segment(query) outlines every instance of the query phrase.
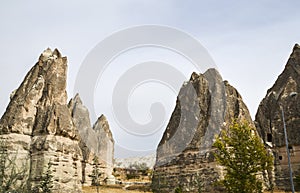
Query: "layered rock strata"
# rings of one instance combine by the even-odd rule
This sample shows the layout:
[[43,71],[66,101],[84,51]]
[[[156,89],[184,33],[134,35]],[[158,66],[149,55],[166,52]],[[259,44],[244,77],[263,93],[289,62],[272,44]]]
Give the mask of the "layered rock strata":
[[295,176],[300,174],[300,95],[300,46],[296,44],[294,47],[292,52],[283,71],[274,84],[267,92],[265,97],[260,104],[255,118],[257,130],[268,148],[273,152],[274,158],[274,170],[272,174],[274,186],[280,189],[286,190],[290,190],[291,185],[290,185],[286,146],[284,135],[284,129],[283,114],[285,121],[289,146],[288,146],[291,156],[292,168]]
[[75,126],[78,128],[80,136],[80,147],[82,151],[83,158],[82,165],[82,180],[83,184],[87,186],[91,185],[92,181],[91,177],[88,177],[92,174],[95,156],[98,157],[99,165],[99,169],[102,175],[100,177],[100,181],[104,182],[104,180],[111,176],[113,171],[113,166],[114,144],[114,140],[111,133],[108,122],[105,116],[103,114],[98,118],[93,127],[91,126],[88,109],[84,106],[78,94],[74,98],[70,100],[69,105],[68,105],[72,115]]
[[222,175],[223,169],[215,163],[212,153],[212,145],[215,136],[219,134],[221,130],[227,128],[232,119],[235,119],[252,123],[249,112],[240,95],[235,88],[230,85],[227,81],[223,81],[219,73],[214,69],[210,69],[203,74],[199,74],[193,73],[189,81],[184,83],[178,95],[175,109],[173,112],[168,125],[158,146],[156,163],[154,167],[154,172],[152,186],[155,192],[172,192],[175,188],[180,187],[185,192],[198,192],[200,188],[202,192],[221,192],[223,191],[213,184]]
[[6,139],[9,145],[9,152],[13,154],[17,153],[18,160],[28,160],[29,174],[29,179],[33,186],[37,185],[41,180],[41,176],[45,173],[46,166],[50,162],[52,166],[51,168],[53,176],[54,184],[53,190],[56,192],[81,192],[81,165],[82,155],[79,146],[79,136],[78,131],[74,125],[67,106],[66,82],[67,68],[67,58],[61,56],[58,50],[52,51],[48,49],[41,54],[38,62],[29,72],[20,86],[11,96],[11,100],[5,112],[0,121],[0,129],[1,137]]

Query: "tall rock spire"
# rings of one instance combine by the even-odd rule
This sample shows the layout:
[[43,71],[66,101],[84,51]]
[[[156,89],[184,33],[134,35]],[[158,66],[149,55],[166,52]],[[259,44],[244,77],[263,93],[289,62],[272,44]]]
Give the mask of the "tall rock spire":
[[66,82],[67,68],[67,58],[62,56],[56,48],[53,52],[48,47],[41,55],[38,62],[34,66],[28,73],[20,86],[11,96],[11,100],[3,116],[0,121],[0,132],[1,136],[11,143],[10,151],[14,152],[17,151],[19,156],[27,154],[30,158],[29,178],[33,186],[37,185],[39,182],[48,162],[52,164],[54,180],[54,191],[67,192],[81,192],[80,177],[81,173],[80,162],[82,158],[81,152],[78,144],[79,136],[67,106]]
[[215,136],[220,134],[221,130],[227,128],[233,119],[243,121],[252,122],[249,112],[240,95],[235,88],[230,85],[227,81],[224,81],[216,69],[210,69],[202,74],[193,73],[189,81],[185,82],[182,87],[177,98],[176,106],[157,149],[157,156],[152,183],[152,186],[155,192],[171,192],[179,186],[182,188],[183,192],[197,192],[200,186],[203,192],[221,192],[213,184],[223,172],[214,160],[212,152],[212,146]]
[[90,122],[89,111],[84,105],[78,93],[73,99],[71,99],[68,106],[71,112],[73,120],[75,125],[78,129],[80,136],[80,147],[82,151],[83,158],[82,165],[82,181],[84,186],[90,186],[93,180],[88,176],[91,176],[93,171],[93,160],[96,155],[101,166],[100,171],[102,174],[100,177],[102,182],[106,178],[111,176],[113,171],[114,141],[109,126],[108,122],[103,114],[97,120],[93,127],[92,127]]
[[300,46],[296,43],[283,71],[279,76],[274,84],[267,92],[265,97],[260,104],[255,118],[257,130],[268,147],[273,151],[274,157],[275,177],[274,181],[276,186],[280,188],[290,187],[287,163],[287,155],[285,145],[282,114],[281,108],[284,113],[288,139],[290,151],[291,151],[291,159],[294,173],[300,175],[300,161],[299,157],[300,147],[300,131],[299,127],[300,123]]

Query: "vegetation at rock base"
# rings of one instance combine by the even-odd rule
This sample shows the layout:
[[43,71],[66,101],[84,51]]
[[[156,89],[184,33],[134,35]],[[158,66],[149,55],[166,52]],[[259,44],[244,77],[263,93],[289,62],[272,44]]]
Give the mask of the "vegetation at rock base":
[[181,186],[180,186],[176,188],[174,192],[177,193],[182,193],[183,192]]
[[247,123],[238,123],[237,121],[233,121],[233,122],[228,129],[221,132],[220,137],[216,138],[214,145],[216,149],[215,156],[216,160],[220,165],[224,166],[226,173],[224,178],[219,181],[220,184],[224,186],[228,193],[262,193],[262,182],[258,179],[258,175],[265,171],[272,168],[272,156],[268,154],[261,140],[251,125]]
[[25,165],[21,166],[17,164],[17,159],[18,151],[14,154],[6,152],[8,148],[6,140],[2,138],[0,138],[0,193],[15,192],[23,192],[23,193],[27,192],[27,179],[28,175],[27,174],[28,168],[26,164],[27,163],[21,163]]
[[91,183],[92,186],[96,186],[97,190],[97,193],[99,193],[100,179],[100,178],[102,174],[100,171],[100,164],[97,156],[94,156],[93,161],[93,167],[92,174],[88,176],[91,177],[92,181],[92,185]]
[[300,189],[300,174],[298,174],[295,178],[294,182],[295,180],[295,184],[298,189]]
[[197,187],[197,191],[198,193],[202,193],[203,192],[204,184],[204,179],[198,174],[200,173],[196,173],[195,180],[194,178],[193,184]]
[[47,169],[45,173],[42,177],[41,181],[38,187],[39,191],[39,192],[44,193],[52,193],[53,183],[53,177],[52,173],[51,168],[52,165],[50,161],[49,160],[47,167]]
[[144,176],[146,176],[150,174],[151,176],[152,172],[152,169],[151,171],[145,162],[139,163],[135,162],[135,163],[130,164],[128,168],[128,173],[126,175],[127,180],[134,179],[138,179]]

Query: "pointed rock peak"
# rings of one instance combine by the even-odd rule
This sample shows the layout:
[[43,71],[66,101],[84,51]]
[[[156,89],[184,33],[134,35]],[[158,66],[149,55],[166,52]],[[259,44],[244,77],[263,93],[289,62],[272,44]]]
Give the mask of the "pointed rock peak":
[[222,80],[222,77],[218,71],[214,68],[210,68],[202,74],[200,74],[202,73],[198,74],[195,72],[193,72],[190,78],[190,81],[194,81],[204,76],[209,79],[213,79]]
[[57,48],[56,47],[52,54],[55,56],[57,56],[59,58],[63,57],[61,55],[61,54]]
[[193,72],[190,78],[191,81],[195,80],[202,76],[203,74],[206,77],[212,77],[220,79],[222,79],[222,77],[218,71],[218,70],[214,68],[210,68],[207,70],[202,74],[201,73],[197,74],[196,72]]
[[[8,131],[18,133],[25,133],[28,135],[32,135],[32,129],[39,128],[33,125],[36,124],[35,117],[39,118],[39,123],[51,124],[47,121],[51,113],[58,114],[66,109],[61,110],[56,110],[52,112],[48,109],[60,108],[60,106],[66,106],[67,100],[66,86],[67,68],[67,62],[62,58],[56,58],[61,56],[57,49],[54,53],[49,47],[40,55],[39,60],[26,75],[22,83],[17,90],[13,92],[10,102],[0,124]],[[68,119],[60,117],[60,123],[62,123],[62,119]],[[21,121],[25,125],[20,126]],[[46,128],[44,124],[41,128]],[[41,121],[43,117],[45,120]],[[49,110],[48,114],[45,113]]]
[[209,68],[203,75],[208,78],[208,77],[216,79],[222,80],[222,76],[220,74],[217,69],[213,68]]
[[276,98],[283,92],[284,88],[288,85],[293,81],[295,82],[297,86],[294,86],[294,91],[298,90],[300,85],[300,78],[299,80],[300,74],[300,47],[297,43],[294,47],[289,59],[288,60],[284,70],[279,76],[274,85],[267,91],[267,95],[272,92],[278,93],[273,96],[277,96]]
[[106,119],[105,115],[101,114],[103,115],[100,115],[100,118],[99,116],[96,122],[97,123],[104,123],[108,124],[107,117]]
[[191,81],[195,80],[199,78],[199,74],[198,74],[195,72],[193,72],[190,78],[190,82]]
[[106,121],[106,116],[103,114],[101,114],[99,118],[100,119],[105,119]]
[[93,128],[96,132],[100,132],[104,131],[105,133],[109,134],[110,137],[113,141],[111,130],[110,132],[109,124],[106,117],[102,114],[97,120],[93,127]]
[[243,100],[242,99],[242,97],[235,87],[234,87],[226,80],[223,81],[225,88],[226,86],[227,96],[233,96],[237,99]]
[[81,99],[79,93],[76,93],[76,94],[73,99],[75,104],[76,103],[79,104],[77,103],[82,104],[83,104]]
[[293,46],[293,51],[291,55],[290,54],[290,58],[296,58],[300,59],[300,48],[299,44],[295,44],[294,48]]
[[57,59],[60,58],[64,58],[66,57],[62,57],[62,56],[60,52],[56,47],[53,52],[50,48],[48,48],[42,52],[39,58],[39,60],[43,61],[44,62],[50,59],[51,60]]
[[295,49],[300,49],[299,43],[298,45],[297,42],[294,46],[293,51],[297,50]]

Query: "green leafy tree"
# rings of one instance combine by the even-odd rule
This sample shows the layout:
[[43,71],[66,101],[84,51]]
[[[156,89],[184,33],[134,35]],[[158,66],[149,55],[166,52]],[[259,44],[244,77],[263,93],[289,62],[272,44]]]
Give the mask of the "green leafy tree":
[[42,179],[39,185],[39,187],[42,193],[50,193],[52,192],[53,184],[53,177],[51,169],[52,165],[50,161],[49,160],[47,167],[47,169],[45,173],[42,177]]
[[27,167],[26,163],[22,162],[23,165],[20,165],[20,160],[17,164],[17,158],[18,152],[14,153],[6,151],[8,150],[8,146],[6,140],[1,137],[0,140],[0,193],[15,192],[23,192],[23,193],[27,192],[28,167]]
[[300,190],[300,174],[299,174],[298,175],[297,174],[295,178],[296,188]]
[[262,193],[262,182],[256,177],[261,173],[272,168],[272,156],[268,154],[261,140],[257,134],[255,130],[250,124],[246,123],[240,123],[233,121],[228,130],[222,130],[220,137],[216,138],[216,140],[213,146],[216,148],[215,157],[217,162],[225,168],[226,172],[224,179],[219,181],[221,185],[224,186],[228,193]]
[[92,181],[92,185],[91,183],[92,186],[96,186],[97,190],[97,193],[99,193],[100,179],[100,178],[102,174],[100,171],[100,164],[97,156],[94,156],[93,161],[93,167],[92,174],[88,176],[91,177]]
[[176,188],[175,188],[174,192],[177,193],[182,193],[183,192],[181,186],[180,186]]

